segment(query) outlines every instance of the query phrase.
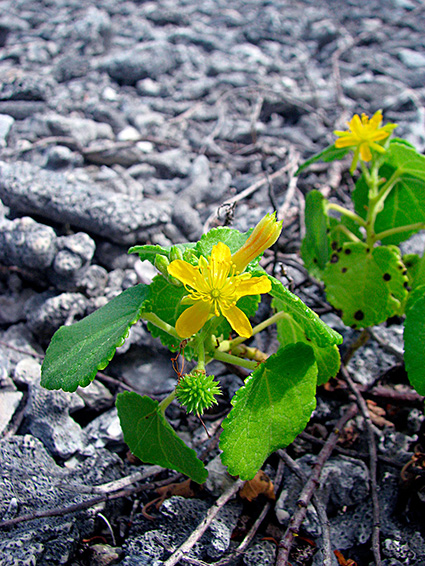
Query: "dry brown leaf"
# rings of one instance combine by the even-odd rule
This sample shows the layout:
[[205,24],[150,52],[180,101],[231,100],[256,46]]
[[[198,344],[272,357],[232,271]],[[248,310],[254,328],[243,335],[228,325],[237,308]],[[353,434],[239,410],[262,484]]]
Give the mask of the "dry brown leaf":
[[267,475],[261,469],[253,479],[246,482],[241,489],[239,493],[242,499],[246,499],[251,502],[261,494],[264,494],[267,498],[271,500],[275,500],[275,496],[273,483]]
[[191,482],[190,478],[180,483],[174,483],[164,486],[157,488],[156,491],[159,496],[145,505],[142,510],[142,514],[147,518],[151,520],[156,519],[148,513],[148,509],[150,509],[154,505],[158,511],[162,504],[166,499],[167,499],[175,495],[178,495],[187,498],[195,497],[196,493],[191,486]]
[[379,427],[389,426],[390,427],[394,427],[393,423],[385,418],[386,412],[383,408],[377,405],[377,403],[372,400],[368,399],[366,401],[371,419],[374,424]]

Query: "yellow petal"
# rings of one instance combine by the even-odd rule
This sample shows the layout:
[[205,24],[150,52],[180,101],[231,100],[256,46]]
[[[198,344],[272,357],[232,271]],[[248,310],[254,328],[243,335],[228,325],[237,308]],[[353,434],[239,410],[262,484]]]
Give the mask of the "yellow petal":
[[363,128],[362,122],[360,118],[356,113],[348,124],[350,129],[357,138],[357,139],[362,136],[361,135]]
[[183,312],[178,319],[175,326],[178,335],[183,338],[188,338],[200,330],[206,322],[211,311],[211,306],[208,302],[200,300]]
[[354,146],[358,144],[358,139],[351,134],[348,135],[343,137],[336,140],[335,141],[335,147],[338,148],[342,148],[347,147]]
[[235,306],[227,309],[222,309],[222,313],[228,321],[235,332],[240,336],[248,338],[252,336],[252,328],[250,323],[248,319],[241,309]]
[[380,125],[383,119],[383,116],[381,110],[378,110],[373,116],[370,120],[370,125],[374,128],[372,129],[377,129]]
[[239,282],[236,292],[238,299],[243,296],[261,294],[270,292],[271,288],[271,283],[267,276],[262,276],[260,277],[253,277],[247,280],[243,280]]
[[277,222],[274,214],[266,214],[256,226],[251,234],[243,246],[233,254],[232,259],[237,271],[242,272],[244,271],[248,264],[276,242],[280,235],[283,221]]
[[220,262],[231,262],[231,255],[230,248],[225,244],[221,242],[219,242],[219,243],[213,246],[211,254],[211,260],[212,260]]
[[370,140],[373,141],[379,141],[384,139],[388,137],[389,133],[385,131],[381,130],[375,132],[370,136]]
[[372,159],[372,155],[370,150],[369,145],[367,142],[365,142],[360,145],[360,156],[363,161],[367,162],[371,160]]
[[184,284],[189,286],[197,290],[201,276],[198,269],[192,265],[185,261],[181,260],[173,260],[168,266],[168,273],[180,281]]

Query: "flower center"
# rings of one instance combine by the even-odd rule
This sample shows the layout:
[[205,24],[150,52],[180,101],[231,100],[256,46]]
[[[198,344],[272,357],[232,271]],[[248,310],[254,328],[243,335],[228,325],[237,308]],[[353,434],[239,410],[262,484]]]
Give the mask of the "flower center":
[[211,297],[214,299],[218,299],[220,296],[220,291],[217,289],[212,289],[211,292]]

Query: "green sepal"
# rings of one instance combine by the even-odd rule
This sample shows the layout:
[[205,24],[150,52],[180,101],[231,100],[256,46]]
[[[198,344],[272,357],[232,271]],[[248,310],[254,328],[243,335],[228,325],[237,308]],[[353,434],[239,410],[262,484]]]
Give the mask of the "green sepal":
[[[317,379],[317,385],[322,385],[332,378],[336,376],[339,370],[341,361],[338,347],[334,345],[323,347],[319,347],[315,342],[308,339],[304,331],[300,325],[296,323],[292,316],[287,314],[281,319],[277,321],[277,334],[279,342],[282,347],[292,343],[303,342],[312,347],[317,365],[318,372]],[[284,311],[284,305],[277,299],[273,299],[272,306],[279,311]]]
[[406,313],[406,317],[404,325],[404,360],[407,373],[410,383],[419,394],[425,396],[425,285],[421,285],[412,292],[407,303]]
[[189,243],[180,244],[176,244],[172,246],[165,247],[158,245],[138,245],[131,247],[128,251],[129,254],[137,253],[141,261],[148,260],[154,265],[156,255],[160,254],[166,257],[169,261],[173,261],[169,258],[173,248],[178,250],[181,252],[182,256],[186,250],[193,250],[197,244],[189,242]]
[[48,389],[62,389],[73,393],[79,386],[85,387],[95,378],[97,371],[104,369],[113,357],[117,348],[123,344],[128,334],[130,327],[141,317],[145,302],[149,295],[149,286],[141,284],[126,290],[108,303],[80,321],[70,326],[62,326],[54,335],[48,348],[42,365],[41,376],[41,385]]
[[324,347],[342,343],[343,339],[341,335],[335,331],[322,321],[317,314],[313,311],[298,297],[292,293],[277,279],[269,275],[272,287],[270,295],[281,302],[281,309],[285,312],[289,314],[302,329],[308,339],[313,341],[320,347]]
[[344,243],[340,252],[334,251],[324,273],[324,279],[328,302],[336,308],[345,324],[354,328],[363,328],[378,324],[397,314],[402,314],[407,293],[408,281],[406,271],[401,259],[399,250],[394,246],[380,246],[370,250],[365,243]]
[[187,446],[179,437],[163,415],[158,402],[146,396],[142,396],[134,392],[125,392],[118,394],[116,404],[125,442],[132,453],[145,463],[154,464],[183,473],[199,484],[204,483],[208,475],[203,463],[197,456],[195,451]]
[[299,167],[295,173],[295,176],[299,175],[303,171],[311,165],[319,161],[330,162],[336,160],[341,160],[350,152],[350,148],[336,148],[334,143],[320,152],[316,154],[308,159]]
[[220,447],[223,452],[221,458],[231,475],[239,475],[242,480],[249,480],[253,478],[268,456],[278,449],[288,446],[301,431],[305,428],[316,405],[315,397],[317,369],[312,348],[304,343],[297,343],[281,348],[255,369],[232,399],[233,408],[223,423],[223,430],[220,440]]

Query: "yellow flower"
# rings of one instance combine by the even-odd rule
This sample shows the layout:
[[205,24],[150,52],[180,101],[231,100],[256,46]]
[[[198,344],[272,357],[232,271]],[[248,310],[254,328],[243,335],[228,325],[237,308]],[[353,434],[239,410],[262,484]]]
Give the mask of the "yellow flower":
[[360,156],[363,161],[368,162],[372,159],[371,149],[378,151],[380,153],[384,153],[385,149],[378,142],[386,139],[397,125],[395,124],[390,124],[380,127],[383,119],[382,113],[379,109],[370,120],[367,115],[363,114],[361,118],[356,113],[353,117],[347,124],[350,130],[346,131],[333,131],[339,137],[335,142],[335,148],[341,148],[350,147],[354,148],[354,155],[350,171],[352,174],[356,167]]
[[232,261],[239,272],[243,272],[249,263],[277,241],[282,229],[282,221],[276,222],[275,213],[272,214],[266,214],[260,222],[256,226],[244,245],[236,252],[232,255]]
[[241,309],[236,306],[237,301],[244,296],[270,292],[271,284],[267,276],[253,277],[248,273],[241,274],[237,271],[228,246],[220,242],[213,247],[210,257],[206,260],[202,255],[198,261],[198,265],[194,266],[183,260],[172,261],[168,267],[168,273],[184,284],[189,293],[181,302],[192,305],[182,313],[176,323],[176,332],[183,338],[187,338],[200,330],[210,317],[223,315],[227,319],[231,326],[240,336],[247,337],[252,336],[252,329],[248,319]]

